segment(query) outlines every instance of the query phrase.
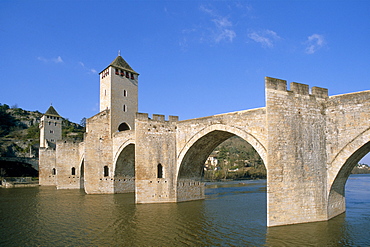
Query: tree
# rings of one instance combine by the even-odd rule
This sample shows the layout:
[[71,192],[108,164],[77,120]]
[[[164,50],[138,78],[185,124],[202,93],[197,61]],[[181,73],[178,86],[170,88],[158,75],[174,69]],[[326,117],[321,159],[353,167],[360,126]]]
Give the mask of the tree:
[[7,111],[9,108],[9,106],[7,105],[0,105],[0,136],[4,136],[8,134],[11,128],[15,126],[15,121],[14,117],[10,115]]
[[80,122],[80,125],[85,128],[86,126],[86,119],[87,118],[83,117]]

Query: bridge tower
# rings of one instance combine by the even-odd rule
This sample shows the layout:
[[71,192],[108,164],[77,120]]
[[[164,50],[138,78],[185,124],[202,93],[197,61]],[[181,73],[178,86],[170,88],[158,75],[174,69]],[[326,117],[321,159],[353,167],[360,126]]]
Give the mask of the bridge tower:
[[39,127],[40,129],[40,138],[39,161],[39,185],[56,185],[56,176],[57,172],[56,161],[56,151],[57,141],[62,140],[62,118],[54,108],[55,107],[51,106],[49,108],[42,117]]
[[55,149],[57,141],[62,139],[62,118],[54,108],[53,106],[50,106],[43,116],[42,115],[41,121],[39,126],[40,130],[40,148],[48,148],[50,147]]
[[135,115],[138,110],[138,73],[134,71],[126,61],[119,55],[118,55],[112,63],[100,73],[100,110],[101,112],[108,109],[110,110],[110,128],[111,134],[118,131],[130,130],[134,129],[135,123]]

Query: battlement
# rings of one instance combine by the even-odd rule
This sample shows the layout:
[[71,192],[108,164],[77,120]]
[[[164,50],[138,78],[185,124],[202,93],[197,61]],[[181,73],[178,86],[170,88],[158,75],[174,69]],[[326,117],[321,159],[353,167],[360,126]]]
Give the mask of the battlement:
[[328,97],[328,89],[324,88],[316,87],[312,87],[311,90],[311,94],[310,91],[309,85],[295,82],[291,82],[290,85],[290,90],[287,90],[287,81],[285,80],[278,79],[269,77],[265,77],[265,85],[266,89],[270,89],[279,91],[288,92],[293,92],[294,94],[305,95],[311,95],[320,98],[324,98]]
[[[165,119],[165,115],[157,114],[153,114],[151,119],[148,113],[136,113],[136,119],[141,120],[150,120],[164,122],[166,121]],[[179,118],[178,116],[173,116],[169,115],[167,120],[169,122],[176,122],[180,119]]]

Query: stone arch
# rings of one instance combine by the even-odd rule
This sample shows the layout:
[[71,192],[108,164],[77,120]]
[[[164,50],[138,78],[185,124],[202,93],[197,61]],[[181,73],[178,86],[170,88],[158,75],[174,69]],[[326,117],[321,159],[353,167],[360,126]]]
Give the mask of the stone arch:
[[114,160],[114,193],[120,193],[135,192],[135,145],[132,141],[128,141],[123,143],[119,149]]
[[118,127],[118,130],[119,132],[129,130],[131,129],[129,125],[125,122],[121,123]]
[[[267,151],[263,144],[256,137],[244,130],[226,125],[220,124],[214,124],[199,131],[192,137],[188,141],[181,150],[177,158],[178,162],[177,167],[178,175],[182,164],[184,160],[186,155],[189,155],[188,152],[191,148],[194,148],[194,144],[201,140],[200,139],[213,132],[215,132],[208,137],[216,138],[213,144],[208,144],[210,145],[208,148],[213,150],[221,143],[227,139],[235,135],[240,137],[252,145],[252,146],[261,157],[267,170]],[[207,157],[203,158],[206,159],[209,154],[207,154]],[[217,133],[220,133],[219,137]]]
[[366,154],[370,152],[370,127],[357,136],[344,146],[329,164],[328,169],[328,217],[329,219],[344,212],[345,212],[345,185],[348,178],[351,172],[354,167]]
[[219,124],[215,124],[200,131],[193,136],[184,147],[179,154],[178,158],[177,181],[177,188],[176,192],[177,196],[177,201],[184,201],[202,199],[204,198],[204,183],[200,181],[203,169],[203,166],[210,153],[221,143],[231,137],[236,135],[242,138],[251,144],[261,157],[265,165],[266,155],[266,148],[254,136],[247,132],[237,128]]
[[80,164],[79,168],[80,166],[80,189],[83,189],[84,187],[84,172],[85,174],[84,169],[85,171],[84,164],[84,158],[82,158],[79,164]]
[[115,171],[116,167],[117,161],[122,152],[128,145],[133,144],[135,147],[135,143],[133,139],[129,139],[125,141],[119,146],[119,147],[117,151],[114,155],[113,162],[113,168]]

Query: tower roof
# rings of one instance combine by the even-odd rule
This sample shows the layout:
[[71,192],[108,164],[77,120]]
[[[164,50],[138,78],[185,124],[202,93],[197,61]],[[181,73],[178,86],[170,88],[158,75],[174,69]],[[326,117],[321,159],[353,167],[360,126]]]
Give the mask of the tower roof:
[[58,113],[53,106],[50,106],[47,111],[46,111],[44,115],[54,116],[57,117],[61,117]]
[[112,63],[111,61],[111,64],[107,67],[111,66],[115,68],[121,69],[131,72],[135,74],[139,74],[138,73],[134,71],[126,61],[119,55],[118,55]]

